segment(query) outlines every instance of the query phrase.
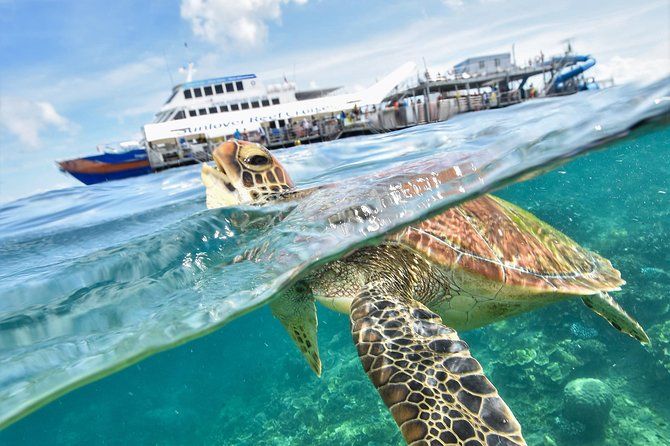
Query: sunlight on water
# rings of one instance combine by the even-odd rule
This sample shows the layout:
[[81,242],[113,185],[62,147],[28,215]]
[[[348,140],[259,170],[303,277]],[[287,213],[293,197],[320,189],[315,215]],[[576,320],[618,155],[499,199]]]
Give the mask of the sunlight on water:
[[[539,100],[500,110],[462,115],[449,121],[398,132],[288,149],[277,154],[300,187],[323,186],[319,191],[299,201],[260,208],[244,207],[206,211],[197,166],[115,183],[50,192],[1,206],[2,262],[0,300],[0,422],[8,422],[85,381],[126,366],[147,355],[203,335],[262,303],[309,267],[376,238],[408,222],[430,215],[457,201],[547,169],[622,133],[637,123],[669,110],[670,81],[646,87],[623,87],[558,99]],[[523,425],[530,445],[569,439],[593,429],[560,408],[565,385],[577,377],[594,377],[607,382],[613,396],[635,387],[612,403],[612,418],[645,403],[649,409],[627,425],[607,423],[607,436],[626,432],[653,443],[656,434],[670,438],[661,413],[668,408],[652,404],[648,388],[669,383],[670,360],[665,356],[668,303],[661,297],[670,285],[668,128],[656,125],[636,132],[606,152],[588,156],[530,182],[505,189],[500,195],[526,208],[586,246],[612,259],[629,283],[618,298],[655,335],[654,356],[571,303],[464,334]],[[121,435],[151,443],[315,444],[379,444],[375,437],[402,441],[390,417],[363,373],[350,340],[347,318],[321,311],[320,336],[325,354],[325,379],[316,381],[266,309],[242,318],[214,335],[160,355],[59,400],[1,433],[11,442],[26,441],[34,424],[44,426],[35,434],[63,444],[84,443]],[[338,218],[357,205],[372,210],[367,219],[354,220]],[[420,192],[402,189],[408,178],[422,178]],[[51,436],[60,422],[66,426],[56,440]],[[171,427],[146,431],[142,424]],[[105,426],[112,419],[126,427]]]

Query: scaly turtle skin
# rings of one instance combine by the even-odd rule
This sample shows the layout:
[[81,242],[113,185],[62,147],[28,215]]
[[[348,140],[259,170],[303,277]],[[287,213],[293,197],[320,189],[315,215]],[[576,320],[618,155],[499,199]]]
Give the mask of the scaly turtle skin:
[[[525,445],[520,425],[470,353],[468,345],[458,337],[457,331],[478,327],[564,299],[577,296],[616,328],[645,343],[649,342],[644,330],[606,292],[617,290],[624,282],[608,260],[580,246],[566,236],[522,209],[491,195],[486,195],[449,209],[439,215],[391,234],[382,245],[359,249],[322,267],[297,283],[270,304],[273,313],[284,326],[316,373],[321,374],[321,362],[318,355],[316,301],[350,316],[352,336],[364,369],[389,408],[407,443],[413,445]],[[228,141],[214,151],[215,167],[203,166],[202,177],[207,189],[207,205],[213,207],[243,203],[256,203],[286,197],[293,188],[289,175],[267,149],[259,145],[240,141]]]

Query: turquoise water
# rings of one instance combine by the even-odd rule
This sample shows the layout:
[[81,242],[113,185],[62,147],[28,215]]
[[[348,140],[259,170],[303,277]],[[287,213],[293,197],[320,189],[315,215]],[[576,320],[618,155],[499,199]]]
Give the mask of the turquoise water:
[[[149,353],[207,332],[268,299],[275,290],[313,263],[376,237],[396,226],[528,171],[573,155],[605,137],[616,134],[667,104],[668,80],[646,89],[622,88],[557,100],[536,101],[503,110],[463,115],[451,121],[393,134],[358,138],[282,151],[278,155],[301,186],[335,185],[307,199],[283,206],[206,211],[197,166],[100,186],[54,191],[0,207],[3,270],[0,291],[0,412],[5,420],[19,409],[43,402],[93,375],[108,372]],[[670,442],[670,325],[668,292],[670,288],[670,130],[666,121],[639,128],[625,138],[532,180],[507,187],[497,194],[531,211],[585,246],[611,259],[629,283],[614,297],[646,327],[654,346],[648,350],[614,330],[578,302],[566,302],[462,335],[522,424],[528,444],[661,444]],[[1,444],[403,444],[393,421],[363,373],[349,335],[347,317],[319,309],[323,378],[315,378],[268,309],[260,308],[206,336],[151,357],[110,376],[69,393],[0,432]],[[396,197],[387,191],[410,172],[426,175],[450,165],[460,165],[465,175],[416,197]],[[610,411],[599,418],[578,413],[564,393],[582,383],[578,378],[595,378]],[[378,209],[373,219],[330,228],[327,217],[361,203]],[[231,263],[241,253],[250,260]],[[349,181],[365,173],[366,180]]]

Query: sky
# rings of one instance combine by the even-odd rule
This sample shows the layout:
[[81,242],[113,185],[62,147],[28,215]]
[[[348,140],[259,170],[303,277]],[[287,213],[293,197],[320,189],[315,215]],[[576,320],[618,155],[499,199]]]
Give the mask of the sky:
[[570,39],[577,53],[594,55],[598,62],[592,73],[597,78],[613,78],[616,83],[670,76],[670,3],[666,0],[634,1],[609,0],[603,1],[576,0],[542,3],[535,0],[432,0],[421,1],[363,0],[0,0],[0,203],[52,189],[81,184],[58,171],[53,161],[94,154],[98,144],[141,138],[141,126],[149,122],[171,93],[171,86],[184,80],[183,66],[192,61],[196,65],[195,79],[254,72],[268,82],[286,77],[296,82],[299,88],[342,86],[351,90],[365,87],[408,60],[442,73],[467,57],[514,50],[518,62],[543,52],[546,56],[562,52],[565,39]]

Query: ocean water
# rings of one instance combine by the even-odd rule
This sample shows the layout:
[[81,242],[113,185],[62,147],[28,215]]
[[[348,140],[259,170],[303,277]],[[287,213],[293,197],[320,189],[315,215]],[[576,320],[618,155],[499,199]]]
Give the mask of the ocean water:
[[[488,190],[523,207],[587,247],[609,258],[628,282],[614,297],[643,324],[653,343],[648,349],[613,329],[576,299],[461,334],[521,423],[529,444],[641,445],[670,444],[670,238],[670,79],[648,86],[627,86],[558,99],[539,100],[500,110],[461,115],[450,121],[402,131],[289,149],[276,152],[300,187],[323,186],[317,193],[292,203],[272,206],[206,210],[198,165],[108,184],[49,192],[0,206],[0,425],[0,444],[259,444],[263,445],[356,444],[404,444],[393,421],[362,369],[349,336],[348,317],[319,308],[319,343],[325,371],[320,379],[314,376],[280,325],[261,304],[309,268],[360,245],[372,243],[386,232]],[[399,194],[397,185],[411,177],[421,177],[423,187],[414,194]],[[362,206],[371,211],[366,219],[340,219],[349,209]],[[655,115],[663,118],[626,130]],[[574,395],[580,391],[589,397],[585,403]]]

